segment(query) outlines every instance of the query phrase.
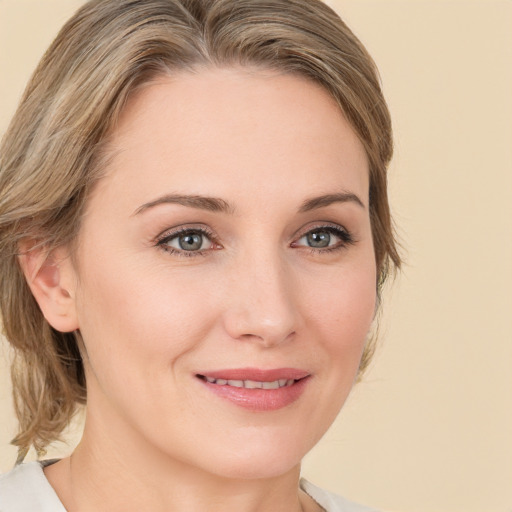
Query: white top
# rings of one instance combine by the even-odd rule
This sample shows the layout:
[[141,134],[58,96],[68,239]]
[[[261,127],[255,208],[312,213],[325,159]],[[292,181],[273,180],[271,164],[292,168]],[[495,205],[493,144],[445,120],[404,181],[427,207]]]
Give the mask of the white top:
[[[0,477],[0,512],[66,512],[66,510],[46,478],[43,471],[43,464],[39,462],[29,462],[16,467],[10,472]],[[351,502],[317,487],[301,478],[300,487],[328,512],[376,512],[376,511]]]

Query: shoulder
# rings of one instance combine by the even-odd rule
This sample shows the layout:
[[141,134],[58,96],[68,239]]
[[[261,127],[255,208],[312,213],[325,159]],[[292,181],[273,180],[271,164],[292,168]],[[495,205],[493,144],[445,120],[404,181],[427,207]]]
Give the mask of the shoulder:
[[312,484],[305,479],[301,479],[301,488],[322,507],[328,512],[378,512],[375,510],[352,502],[342,497],[322,489]]
[[0,512],[66,512],[62,504],[44,474],[42,465],[38,462],[29,462],[16,467],[8,473],[0,476]]

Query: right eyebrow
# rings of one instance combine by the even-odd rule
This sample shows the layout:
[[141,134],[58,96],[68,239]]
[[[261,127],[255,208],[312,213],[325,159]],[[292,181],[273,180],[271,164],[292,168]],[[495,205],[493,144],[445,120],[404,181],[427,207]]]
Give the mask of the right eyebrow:
[[184,206],[213,212],[230,213],[230,214],[234,213],[234,207],[224,200],[219,198],[196,195],[167,194],[154,200],[144,204],[135,210],[134,215],[140,214],[156,206],[163,204],[178,204]]

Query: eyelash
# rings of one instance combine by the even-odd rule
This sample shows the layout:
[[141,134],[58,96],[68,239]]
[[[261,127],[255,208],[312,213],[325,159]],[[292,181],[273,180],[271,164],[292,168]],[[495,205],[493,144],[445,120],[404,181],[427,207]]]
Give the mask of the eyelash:
[[[212,244],[216,244],[215,235],[211,231],[204,227],[193,228],[189,227],[184,227],[165,233],[157,238],[155,245],[168,253],[182,257],[206,256],[212,249],[207,249],[192,251],[177,249],[167,245],[171,241],[185,234],[198,234],[206,237]],[[344,249],[348,246],[353,245],[356,241],[348,230],[339,226],[329,225],[318,225],[301,234],[296,240],[299,240],[314,232],[326,232],[337,237],[340,240],[336,244],[322,248],[318,248],[300,245],[296,245],[296,242],[292,242],[291,247],[297,248],[301,247],[308,250],[314,254],[323,254]]]
[[317,254],[325,254],[344,249],[356,242],[351,233],[346,229],[339,226],[329,225],[319,225],[310,229],[301,235],[297,240],[299,240],[314,232],[326,232],[337,237],[340,241],[333,245],[323,248],[318,248],[307,246],[294,245],[296,242],[291,243],[291,247],[301,247],[310,251],[310,253]]
[[170,232],[166,232],[157,238],[156,245],[166,252],[175,255],[184,257],[205,256],[211,249],[192,251],[180,250],[167,245],[170,241],[183,235],[188,234],[199,234],[206,237],[213,245],[215,242],[215,236],[211,231],[204,227],[193,228],[189,227],[182,227],[184,228],[179,228]]

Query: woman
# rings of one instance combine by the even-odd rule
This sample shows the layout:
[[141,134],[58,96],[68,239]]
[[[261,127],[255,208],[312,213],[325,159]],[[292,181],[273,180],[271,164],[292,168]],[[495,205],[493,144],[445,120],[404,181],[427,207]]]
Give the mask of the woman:
[[97,0],[86,3],[62,30],[36,70],[2,144],[0,161],[2,314],[6,337],[17,351],[13,371],[15,404],[21,430],[14,440],[21,463],[30,445],[40,452],[61,433],[80,404],[87,404],[83,439],[70,457],[50,462],[20,464],[0,481],[2,512],[18,510],[285,511],[364,510],[300,480],[300,460],[318,442],[340,410],[354,382],[368,364],[373,348],[367,337],[377,309],[379,290],[391,265],[399,267],[387,200],[386,171],[392,152],[390,120],[374,64],[358,40],[331,9],[314,0]]

